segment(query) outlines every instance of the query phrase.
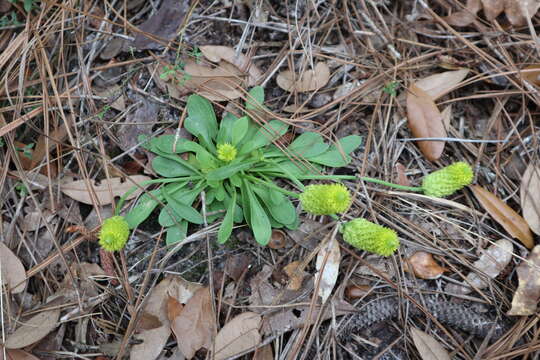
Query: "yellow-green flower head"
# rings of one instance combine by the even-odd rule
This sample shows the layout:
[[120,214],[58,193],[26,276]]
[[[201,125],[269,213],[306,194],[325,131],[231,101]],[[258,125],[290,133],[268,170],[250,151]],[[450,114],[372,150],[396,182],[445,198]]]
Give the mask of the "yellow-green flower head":
[[345,212],[349,207],[351,203],[351,196],[347,188],[341,184],[320,184],[318,185],[310,185],[306,187],[303,193],[299,196],[303,209],[315,215],[328,215]]
[[224,143],[222,144],[218,144],[217,147],[217,155],[218,159],[223,160],[221,161],[229,162],[235,159],[237,154],[237,150],[234,146],[229,143]]
[[474,175],[471,166],[464,162],[457,162],[442,169],[436,171],[424,177],[422,184],[422,189],[426,195],[437,197],[442,197],[451,195],[471,183]]
[[344,240],[355,248],[367,251],[384,256],[390,256],[396,251],[400,244],[399,240],[395,231],[391,229],[384,227],[361,218],[347,222],[343,227],[342,230]]
[[114,251],[118,251],[123,249],[129,237],[129,226],[124,217],[120,216],[114,216],[107,219],[103,222],[99,235],[99,243],[103,249],[110,252]]

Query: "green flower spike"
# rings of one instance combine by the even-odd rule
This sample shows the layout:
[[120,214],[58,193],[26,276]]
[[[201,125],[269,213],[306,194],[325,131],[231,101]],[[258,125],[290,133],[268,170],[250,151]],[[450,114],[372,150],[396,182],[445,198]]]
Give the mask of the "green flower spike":
[[125,219],[121,216],[114,216],[107,219],[103,222],[99,236],[99,243],[103,249],[110,252],[117,251],[123,249],[129,237],[129,228],[128,224]]
[[368,221],[364,219],[361,218],[355,219],[344,224],[341,230],[342,231],[344,240],[355,248],[367,251],[384,256],[390,256],[396,251],[400,244],[396,232],[390,229]]
[[229,162],[235,159],[237,154],[237,149],[232,145],[228,143],[224,143],[222,144],[218,144],[217,147],[217,155],[218,159],[223,160],[221,161]]
[[351,203],[351,196],[347,188],[341,184],[321,184],[319,185],[310,185],[306,187],[304,192],[299,196],[303,209],[315,215],[329,215],[346,212]]
[[429,196],[440,197],[451,195],[471,183],[474,175],[471,166],[464,162],[457,162],[442,169],[436,171],[424,177],[422,184],[422,188],[424,193]]

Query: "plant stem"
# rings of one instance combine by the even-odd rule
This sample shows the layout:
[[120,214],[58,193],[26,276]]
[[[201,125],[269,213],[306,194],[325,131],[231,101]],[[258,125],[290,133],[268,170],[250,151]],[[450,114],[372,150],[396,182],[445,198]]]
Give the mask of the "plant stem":
[[139,189],[143,186],[149,185],[157,183],[168,183],[180,181],[184,181],[197,180],[201,178],[201,176],[186,176],[188,177],[168,178],[162,178],[149,180],[141,182],[138,186],[135,185],[123,194],[119,200],[115,208],[114,215],[119,215],[124,203],[129,196],[134,192]]
[[306,176],[297,176],[301,180],[360,180],[379,184],[398,189],[403,190],[417,192],[421,192],[423,191],[422,187],[417,187],[405,186],[388,182],[383,180],[378,179],[369,177],[360,177],[348,175],[308,175]]
[[295,198],[299,198],[299,194],[294,192],[289,191],[281,188],[274,184],[270,182],[265,181],[253,176],[249,175],[244,175],[245,178],[250,180],[261,184],[280,192],[284,194]]

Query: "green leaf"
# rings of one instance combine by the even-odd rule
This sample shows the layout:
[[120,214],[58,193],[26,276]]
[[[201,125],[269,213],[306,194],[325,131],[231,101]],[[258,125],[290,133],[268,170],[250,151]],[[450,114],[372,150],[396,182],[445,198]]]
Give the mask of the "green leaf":
[[246,185],[246,193],[247,193],[250,211],[250,226],[253,232],[255,238],[258,243],[262,245],[267,245],[270,239],[272,230],[270,221],[266,213],[254,194],[253,193],[249,185]]
[[252,189],[255,193],[263,202],[265,206],[268,210],[273,219],[274,219],[281,224],[286,225],[294,223],[296,221],[297,215],[296,210],[294,206],[291,201],[282,195],[280,203],[275,204],[268,193],[266,188],[258,185],[254,186],[252,184]]
[[162,152],[170,154],[181,153],[188,151],[188,150],[184,148],[183,144],[187,141],[185,138],[181,138],[171,134],[166,134],[168,135],[163,135],[156,138],[152,141],[152,145]]
[[234,220],[234,216],[236,205],[236,191],[233,191],[232,198],[229,202],[229,205],[226,214],[220,227],[218,231],[218,243],[222,244],[226,242],[229,238],[232,232],[233,224]]
[[151,214],[158,204],[158,200],[161,200],[160,191],[159,189],[150,191],[150,194],[144,193],[139,199],[134,207],[125,215],[125,219],[128,224],[130,229],[133,229],[140,225]]
[[206,179],[209,181],[220,181],[228,178],[234,175],[240,171],[250,168],[253,165],[254,161],[248,161],[250,162],[236,163],[226,165],[211,171],[206,174]]
[[225,189],[222,182],[221,184],[220,182],[220,186],[216,189],[216,199],[219,201],[224,201],[224,200],[227,196]]
[[168,245],[172,245],[179,242],[184,240],[186,238],[188,226],[188,222],[184,220],[177,225],[176,224],[172,226],[167,228],[166,237],[166,244]]
[[260,86],[254,86],[248,93],[248,95],[246,103],[246,108],[247,110],[251,110],[260,109],[262,106],[264,102],[264,90],[265,89]]
[[233,186],[241,188],[240,187],[242,186],[242,182],[240,176],[239,178],[238,174],[235,174],[231,176],[230,175],[229,180],[230,182]]
[[192,207],[178,200],[178,194],[175,194],[175,197],[171,196],[171,194],[167,191],[167,187],[162,187],[162,193],[169,206],[173,209],[176,214],[180,217],[187,220],[192,223],[199,224],[203,224],[203,219],[199,212]]
[[245,143],[240,150],[240,154],[245,154],[257,149],[265,146],[269,144],[273,141],[285,134],[288,128],[288,125],[278,120],[272,120],[259,129],[252,139]]
[[248,130],[249,126],[249,121],[250,121],[248,117],[244,116],[235,121],[232,127],[232,132],[231,137],[232,145],[236,146],[245,136]]
[[166,205],[161,208],[158,218],[158,222],[160,226],[165,227],[169,227],[174,225],[178,223],[183,220],[179,215],[177,215],[171,207],[167,205]]
[[202,169],[207,171],[213,169],[217,167],[217,159],[211,154],[208,151],[205,150],[197,152],[196,157]]
[[195,173],[184,165],[180,163],[161,156],[156,156],[152,161],[152,167],[156,173],[162,176],[167,177],[177,177],[194,175]]
[[325,143],[322,136],[320,134],[312,132],[306,132],[297,137],[293,142],[289,145],[288,150],[298,156],[305,157],[311,157],[319,155],[325,152],[329,148],[329,144]]
[[237,121],[237,117],[230,113],[226,113],[220,122],[220,126],[216,141],[217,144],[226,143],[232,141],[232,130],[233,124]]
[[347,155],[353,151],[360,146],[362,138],[356,135],[350,135],[339,140],[340,147],[337,147],[333,144],[329,150],[317,156],[313,157],[307,157],[309,161],[332,167],[337,167],[346,166],[350,162],[351,158]]
[[207,147],[213,147],[213,143],[212,141],[216,136],[218,132],[218,127],[216,117],[211,103],[206,99],[198,95],[194,94],[189,96],[187,103],[187,107],[188,117],[185,119],[184,124],[185,129],[195,136]]

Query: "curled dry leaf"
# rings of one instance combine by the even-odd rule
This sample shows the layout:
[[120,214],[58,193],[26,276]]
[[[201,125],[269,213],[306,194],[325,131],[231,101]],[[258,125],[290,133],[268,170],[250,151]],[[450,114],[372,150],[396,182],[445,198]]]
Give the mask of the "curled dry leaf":
[[540,165],[534,163],[530,163],[525,172],[521,181],[520,193],[523,216],[533,232],[540,235]]
[[371,286],[367,285],[355,285],[353,284],[346,287],[345,292],[345,296],[350,299],[358,299],[363,297],[367,295],[371,288]]
[[495,195],[482,187],[477,185],[472,185],[471,188],[476,198],[487,212],[512,236],[520,240],[527,248],[531,249],[534,245],[533,236],[527,222],[516,212]]
[[477,13],[483,8],[485,16],[489,20],[494,20],[504,11],[510,23],[515,26],[525,25],[528,19],[532,18],[536,13],[540,7],[540,3],[536,0],[468,0],[465,9],[457,12],[445,18],[449,24],[457,26],[468,26],[473,22]]
[[12,334],[8,336],[4,346],[9,349],[20,349],[35,343],[42,339],[58,326],[58,319],[60,315],[60,310],[54,309],[56,310],[49,310],[43,311],[28,319],[20,322],[21,326],[16,329]]
[[2,277],[2,282],[1,286],[7,285],[8,289],[13,293],[19,293],[24,290],[26,283],[26,272],[23,265],[16,255],[2,242],[0,242],[0,269]]
[[161,324],[159,327],[143,330],[136,337],[144,342],[132,346],[129,359],[140,360],[152,360],[158,357],[166,343],[171,333],[171,323],[169,320],[169,298],[172,297],[178,302],[182,304],[188,301],[192,296],[196,289],[201,288],[200,284],[189,282],[178,276],[170,276],[162,280],[159,284],[154,287],[147,300],[144,311],[149,319],[151,316],[156,317]]
[[[408,260],[406,264],[410,264],[412,268],[412,272],[418,277],[422,279],[436,279],[440,277],[447,269],[439,265],[433,258],[432,254],[422,251],[418,251],[411,256]],[[407,271],[411,271],[408,268]]]
[[215,360],[223,360],[233,356],[239,354],[256,346],[261,342],[261,335],[259,331],[262,319],[260,315],[252,312],[246,312],[237,316],[230,321],[220,330],[215,339]]
[[178,346],[187,359],[191,359],[199,349],[204,348],[210,350],[212,347],[212,339],[214,338],[215,318],[211,302],[211,293],[207,286],[196,291],[186,304],[182,311],[171,324],[171,327],[177,340]]
[[517,268],[518,279],[519,283],[516,291],[512,300],[512,306],[507,315],[522,316],[532,315],[536,313],[537,305],[540,299],[540,245],[536,245],[526,260],[521,263]]
[[207,45],[205,46],[201,46],[200,49],[204,57],[210,61],[216,63],[223,61],[225,61],[237,67],[240,71],[248,74],[247,84],[248,88],[257,85],[257,80],[263,75],[259,68],[252,63],[249,58],[242,54],[237,55],[235,50],[233,48],[226,46]]
[[432,75],[417,81],[414,85],[422,90],[434,101],[457,88],[460,82],[467,76],[469,69],[459,69],[461,70],[443,72]]
[[449,354],[445,348],[434,338],[426,333],[418,329],[411,327],[411,335],[414,343],[420,355],[423,360],[450,360],[451,358]]
[[[92,180],[88,180],[96,196],[97,204],[95,205],[104,205],[114,203],[115,198],[123,195],[134,186],[137,184],[141,187],[129,195],[126,199],[132,199],[139,195],[147,185],[141,184],[145,181],[150,180],[149,177],[141,175],[134,175],[126,178],[125,180],[118,177],[103,180],[99,185],[94,184]],[[91,205],[93,204],[92,198],[86,182],[85,180],[78,180],[63,184],[61,187],[61,191],[66,195],[80,202]]]
[[298,290],[302,287],[303,279],[307,275],[303,270],[301,261],[294,261],[284,266],[283,271],[289,276],[289,281],[287,287],[288,290],[292,290],[294,291]]
[[[408,125],[414,137],[419,138],[442,138],[446,137],[446,131],[444,127],[441,113],[429,95],[414,84],[412,84],[407,95],[407,109]],[[418,141],[417,144],[423,155],[430,161],[436,161],[442,155],[445,145],[445,141]]]
[[166,311],[165,303],[167,299],[167,291],[172,282],[172,278],[166,278],[157,284],[148,296],[144,309],[144,313],[148,318],[152,316],[160,322],[161,326],[146,329],[142,328],[136,337],[143,342],[132,346],[130,354],[130,359],[139,360],[152,360],[158,357],[166,343],[171,333],[170,326]]
[[307,70],[300,74],[296,74],[289,70],[286,70],[278,74],[276,81],[279,87],[286,91],[293,92],[293,91],[302,92],[312,91],[321,88],[327,84],[330,78],[330,71],[325,62],[318,62],[313,70]]
[[319,282],[319,288],[318,292],[323,304],[328,299],[336,283],[339,272],[339,267],[341,259],[341,255],[339,243],[334,236],[319,252],[317,256],[316,263],[317,274],[316,275],[316,283]]
[[[473,263],[473,268],[478,272],[472,271],[466,277],[466,281],[464,281],[462,285],[456,284],[448,284],[445,290],[449,293],[464,295],[473,291],[473,289],[482,289],[488,287],[489,283],[485,280],[486,276],[491,279],[495,279],[508,264],[512,258],[513,250],[513,244],[509,241],[505,239],[501,239],[485,250],[478,260]],[[477,272],[481,273],[483,276],[479,276]]]

